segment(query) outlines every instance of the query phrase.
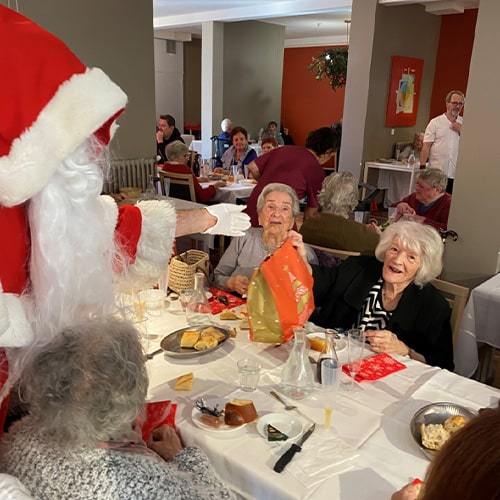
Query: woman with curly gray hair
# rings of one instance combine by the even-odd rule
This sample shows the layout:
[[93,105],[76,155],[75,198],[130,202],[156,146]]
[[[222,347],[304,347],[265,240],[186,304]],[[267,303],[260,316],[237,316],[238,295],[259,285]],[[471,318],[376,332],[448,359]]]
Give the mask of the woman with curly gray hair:
[[135,327],[125,322],[111,318],[90,321],[84,324],[65,329],[49,343],[36,349],[22,376],[23,392],[30,414],[12,426],[0,445],[0,469],[19,478],[35,498],[157,499],[164,498],[234,498],[232,493],[217,476],[203,452],[196,448],[184,448],[175,430],[167,425],[155,430],[151,441],[145,444],[134,427],[144,410],[148,383],[142,348]]
[[321,309],[313,321],[324,327],[349,329],[355,327],[365,330],[367,339],[373,351],[409,356],[420,361],[453,370],[453,353],[449,306],[444,298],[429,282],[440,274],[442,267],[443,244],[437,231],[430,226],[410,221],[404,221],[391,224],[382,234],[374,256],[351,257],[335,268],[324,268],[313,266],[315,304]]
[[350,217],[358,203],[358,180],[351,172],[336,172],[323,179],[322,188],[318,196],[321,211],[304,220],[300,230],[305,242],[329,248],[351,251],[357,251],[362,254],[373,255],[379,240],[378,235],[364,224],[357,222]]

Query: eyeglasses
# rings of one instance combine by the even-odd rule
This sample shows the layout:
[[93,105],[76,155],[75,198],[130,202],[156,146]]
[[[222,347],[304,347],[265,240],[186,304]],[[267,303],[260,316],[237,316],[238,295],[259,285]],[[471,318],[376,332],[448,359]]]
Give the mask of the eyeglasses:
[[277,214],[286,215],[290,214],[292,210],[291,206],[285,205],[283,205],[279,207],[273,204],[265,204],[263,210],[266,212],[270,214]]
[[463,106],[464,104],[464,102],[456,101],[450,101],[449,103],[454,106]]

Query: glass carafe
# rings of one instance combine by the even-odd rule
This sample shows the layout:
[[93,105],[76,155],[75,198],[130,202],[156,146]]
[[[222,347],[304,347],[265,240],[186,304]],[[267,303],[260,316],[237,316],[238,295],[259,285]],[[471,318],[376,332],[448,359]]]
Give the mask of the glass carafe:
[[327,329],[325,332],[325,343],[323,348],[319,355],[316,367],[317,371],[317,378],[318,383],[322,384],[321,366],[324,361],[329,362],[326,360],[332,360],[338,363],[338,357],[335,348],[335,330]]
[[281,378],[280,389],[282,393],[291,398],[296,399],[303,399],[312,393],[314,389],[314,376],[309,357],[309,344],[306,335],[306,330],[302,328],[294,328],[294,344],[288,359],[283,368]]
[[204,274],[200,272],[196,272],[194,278],[194,287],[193,294],[186,307],[186,320],[189,325],[204,325],[211,324],[211,312],[208,300],[204,288]]

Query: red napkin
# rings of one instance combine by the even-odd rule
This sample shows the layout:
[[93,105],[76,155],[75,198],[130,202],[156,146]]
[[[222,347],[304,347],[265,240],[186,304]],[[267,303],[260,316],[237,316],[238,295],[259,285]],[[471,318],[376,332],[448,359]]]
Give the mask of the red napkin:
[[[406,368],[406,366],[398,361],[388,354],[384,353],[381,353],[369,358],[363,359],[360,370],[358,372],[355,378],[357,382],[368,380],[377,380],[390,374]],[[342,368],[344,373],[350,376],[349,369],[349,365],[345,364]]]
[[[245,300],[225,291],[212,287],[208,289],[212,293],[212,297],[209,299],[209,303],[211,310],[211,314],[215,315],[226,309],[230,309],[243,304],[247,301]],[[225,296],[227,300],[227,305],[216,299],[220,296]]]
[[177,404],[168,401],[152,402],[146,404],[146,418],[142,425],[142,438],[146,443],[149,439],[153,430],[165,424],[169,425],[175,429],[175,417],[177,406]]

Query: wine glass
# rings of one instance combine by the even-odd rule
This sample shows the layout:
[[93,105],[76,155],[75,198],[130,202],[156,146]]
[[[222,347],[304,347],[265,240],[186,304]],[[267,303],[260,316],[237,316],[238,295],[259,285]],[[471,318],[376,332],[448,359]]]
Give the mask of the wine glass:
[[360,390],[359,386],[355,382],[355,378],[361,368],[365,343],[365,334],[364,330],[357,328],[347,330],[348,354],[348,368],[351,378],[350,384],[348,384],[347,389],[353,391]]
[[190,289],[185,289],[184,291],[179,294],[179,300],[183,309],[183,311],[186,311],[187,304],[188,304],[194,292],[193,289],[188,288]]
[[342,365],[337,359],[331,358],[325,358],[320,361],[321,363],[320,369],[321,371],[321,385],[324,402],[325,420],[324,428],[325,432],[331,432],[331,420],[332,410],[334,405],[342,369]]

